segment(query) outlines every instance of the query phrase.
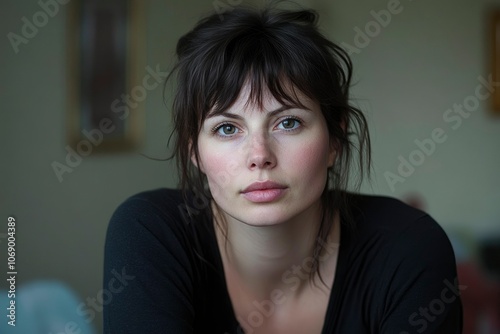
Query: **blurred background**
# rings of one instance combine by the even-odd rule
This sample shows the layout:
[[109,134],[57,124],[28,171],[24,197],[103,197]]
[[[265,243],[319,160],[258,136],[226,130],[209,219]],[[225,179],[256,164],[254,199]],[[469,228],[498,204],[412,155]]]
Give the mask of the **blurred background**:
[[[382,0],[360,1],[296,0],[300,4],[320,12],[320,26],[324,34],[348,50],[354,63],[353,103],[363,110],[369,122],[373,146],[374,175],[372,182],[363,186],[361,191],[397,197],[430,213],[448,233],[455,249],[461,285],[468,286],[462,293],[465,313],[465,333],[500,333],[500,113],[493,110],[491,96],[497,87],[491,83],[493,42],[490,18],[500,1],[474,0]],[[75,53],[69,30],[71,0],[1,0],[0,5],[0,84],[1,117],[0,122],[0,247],[1,333],[70,333],[78,328],[83,333],[102,333],[102,304],[113,300],[103,289],[103,251],[107,224],[115,208],[128,197],[140,191],[162,187],[175,187],[178,182],[173,162],[150,159],[167,157],[170,151],[167,146],[171,128],[168,103],[164,104],[163,85],[148,90],[130,121],[140,146],[130,149],[95,150],[68,168],[68,119],[72,119],[73,91],[77,75],[72,77]],[[176,41],[206,13],[216,10],[222,13],[240,4],[262,3],[248,0],[146,0],[141,2],[143,20],[136,51],[128,47],[127,53],[138,55],[131,72],[142,79],[154,68],[166,72],[171,68]],[[10,287],[7,272],[8,219],[11,215],[16,220],[16,265],[17,327],[7,326],[7,292]],[[27,21],[40,23],[35,32],[23,27]],[[46,10],[46,21],[38,14]]]

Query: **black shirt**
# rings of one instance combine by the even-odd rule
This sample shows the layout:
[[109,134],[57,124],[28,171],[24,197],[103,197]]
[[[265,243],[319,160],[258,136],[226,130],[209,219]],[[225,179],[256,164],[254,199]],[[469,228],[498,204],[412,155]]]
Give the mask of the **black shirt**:
[[[104,303],[104,333],[122,334],[191,333],[207,333],[224,334],[243,333],[233,311],[224,276],[222,262],[213,225],[201,202],[184,204],[179,190],[159,189],[134,195],[120,205],[112,217],[108,228],[105,251],[104,284],[107,299]],[[355,226],[351,227],[341,223],[341,238],[334,283],[331,292],[322,334],[353,334],[373,333],[396,334],[421,333],[459,334],[462,327],[462,309],[459,291],[464,288],[458,284],[453,250],[444,231],[430,216],[395,199],[379,196],[353,195]],[[252,333],[252,323],[241,324],[246,333]]]

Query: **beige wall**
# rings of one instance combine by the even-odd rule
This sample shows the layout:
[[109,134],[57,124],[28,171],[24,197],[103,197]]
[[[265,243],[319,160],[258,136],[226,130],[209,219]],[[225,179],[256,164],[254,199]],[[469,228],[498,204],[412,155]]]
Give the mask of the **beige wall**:
[[[443,118],[446,110],[474,95],[478,76],[487,77],[489,70],[486,62],[485,11],[491,3],[483,0],[422,0],[416,1],[402,0],[398,13],[392,15],[391,22],[372,37],[368,45],[352,56],[356,71],[353,99],[367,114],[372,132],[375,176],[372,187],[364,187],[365,191],[402,197],[415,190],[426,198],[429,212],[449,231],[461,228],[472,228],[482,234],[495,230],[500,216],[500,156],[497,151],[500,140],[500,119],[489,116],[484,101],[454,130]],[[104,156],[90,155],[60,184],[51,167],[51,162],[64,160],[67,83],[66,78],[65,12],[61,11],[26,45],[21,45],[19,54],[14,53],[6,36],[0,43],[1,111],[0,132],[2,159],[0,165],[0,223],[13,214],[18,220],[18,247],[19,285],[37,279],[59,279],[72,287],[82,299],[95,296],[101,287],[104,239],[108,219],[117,205],[130,195],[142,190],[175,185],[175,173],[172,163],[149,160],[136,153]],[[203,13],[213,8],[212,1],[171,1],[149,0],[147,4],[147,65],[167,68],[171,63],[175,42]],[[361,28],[374,19],[369,11],[387,9],[388,1],[311,0],[306,2],[322,12],[321,25],[327,35],[337,41],[355,45],[355,27]],[[162,101],[161,88],[149,93],[146,103],[146,130],[145,145],[141,152],[154,157],[165,157],[169,125],[168,113]],[[397,173],[398,155],[408,158],[417,147],[413,141],[427,139],[435,128],[441,128],[447,136],[404,183],[397,183],[393,192],[383,176],[386,171]],[[40,10],[36,0],[22,1],[8,0],[0,4],[0,31],[5,37],[9,31],[20,32],[22,16],[29,16]],[[100,328],[100,316],[93,324]],[[0,261],[5,262],[5,254],[2,250]]]

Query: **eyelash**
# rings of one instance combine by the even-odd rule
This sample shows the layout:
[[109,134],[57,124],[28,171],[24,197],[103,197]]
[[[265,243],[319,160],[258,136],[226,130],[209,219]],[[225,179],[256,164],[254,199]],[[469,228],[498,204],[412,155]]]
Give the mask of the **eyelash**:
[[284,121],[289,120],[293,120],[297,122],[298,123],[298,127],[291,129],[283,129],[284,131],[291,132],[296,130],[300,128],[300,127],[303,123],[303,122],[300,118],[293,116],[285,116],[284,118],[279,121],[278,125],[282,123]]
[[[230,122],[224,122],[218,124],[211,129],[211,133],[216,136],[225,139],[232,137],[234,135],[221,135],[219,134],[219,130],[223,127],[229,125],[234,127],[237,129],[239,128]],[[284,116],[278,123],[278,125],[287,120],[293,120],[300,124],[299,125],[299,126],[295,128],[291,129],[283,129],[283,131],[289,132],[293,132],[299,129],[303,123],[303,122],[300,118],[293,116]]]

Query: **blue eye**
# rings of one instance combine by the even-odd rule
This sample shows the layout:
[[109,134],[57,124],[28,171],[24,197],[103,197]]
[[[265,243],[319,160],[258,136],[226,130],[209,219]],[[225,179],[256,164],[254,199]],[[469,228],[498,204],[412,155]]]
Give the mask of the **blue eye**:
[[293,130],[299,127],[301,123],[300,121],[294,118],[287,118],[280,122],[278,127],[281,129],[286,130]]
[[234,125],[230,124],[221,124],[214,129],[213,132],[220,136],[225,137],[231,136],[237,133],[238,130]]

